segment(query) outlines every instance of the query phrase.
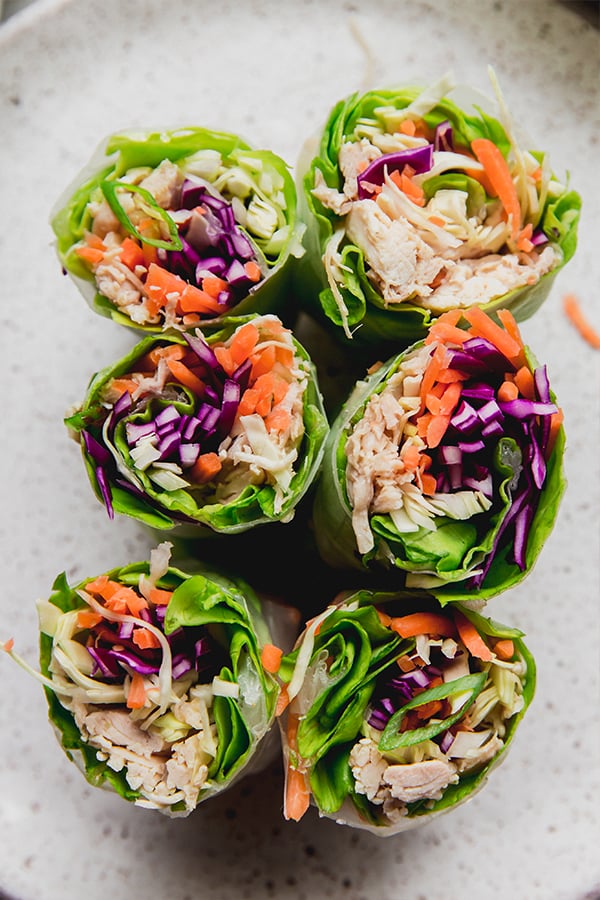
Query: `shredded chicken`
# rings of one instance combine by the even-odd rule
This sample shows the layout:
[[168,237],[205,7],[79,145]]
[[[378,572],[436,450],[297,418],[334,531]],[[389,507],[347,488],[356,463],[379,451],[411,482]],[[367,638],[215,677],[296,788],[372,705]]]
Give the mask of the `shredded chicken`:
[[166,158],[141,182],[140,186],[151,193],[159,206],[164,209],[168,209],[172,207],[175,190],[182,179],[182,174],[178,166]]
[[123,771],[128,784],[132,789],[140,792],[148,805],[161,807],[184,800],[187,810],[193,809],[197,803],[198,793],[208,780],[208,767],[216,753],[216,726],[209,721],[207,686],[196,685],[178,702],[173,705],[171,713],[180,724],[182,734],[188,734],[181,740],[167,741],[156,727],[142,728],[128,710],[111,707],[103,707],[76,701],[65,701],[65,705],[70,709],[83,739],[97,750],[97,757],[115,771]]

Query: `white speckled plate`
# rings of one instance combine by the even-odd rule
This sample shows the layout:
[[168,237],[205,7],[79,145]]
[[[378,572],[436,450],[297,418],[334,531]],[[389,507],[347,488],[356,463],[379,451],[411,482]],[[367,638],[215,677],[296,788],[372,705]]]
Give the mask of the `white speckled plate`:
[[35,597],[47,595],[55,575],[64,568],[74,580],[147,555],[150,537],[128,519],[110,523],[88,487],[76,446],[67,440],[61,416],[80,397],[90,374],[129,347],[133,337],[89,310],[55,262],[47,216],[56,198],[107,132],[131,125],[201,124],[241,133],[257,146],[269,146],[293,164],[303,140],[319,126],[333,102],[358,87],[434,78],[452,66],[459,80],[487,91],[485,66],[492,61],[515,115],[585,196],[578,255],[560,275],[547,304],[522,330],[548,368],[567,420],[569,486],[556,528],[527,583],[492,602],[490,615],[523,628],[538,662],[538,693],[507,758],[473,802],[421,829],[386,841],[318,819],[312,810],[298,826],[282,821],[280,769],[249,779],[184,821],[168,821],[88,786],[58,747],[47,723],[44,697],[37,684],[5,658],[0,659],[0,891],[20,900],[88,900],[287,897],[458,900],[463,897],[575,900],[600,896],[598,812],[599,779],[598,662],[599,356],[579,337],[562,313],[561,293],[575,290],[598,328],[600,218],[597,170],[598,31],[565,4],[538,0],[464,0],[456,4],[371,0],[367,7],[350,2],[256,0],[252,2],[42,0],[0,26],[0,245],[3,411],[1,538],[4,570],[0,638],[13,636],[22,655],[36,661]]

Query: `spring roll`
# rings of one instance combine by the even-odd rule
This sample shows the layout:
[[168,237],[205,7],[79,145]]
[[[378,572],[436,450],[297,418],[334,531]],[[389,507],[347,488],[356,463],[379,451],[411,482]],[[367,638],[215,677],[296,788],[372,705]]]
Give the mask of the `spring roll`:
[[302,201],[307,225],[307,254],[303,263],[308,295],[319,298],[314,308],[322,320],[334,325],[340,338],[366,344],[391,341],[409,343],[425,336],[428,327],[445,311],[478,305],[488,312],[508,307],[519,321],[530,316],[546,298],[556,273],[574,254],[581,197],[553,175],[547,153],[534,150],[517,134],[492,72],[497,99],[497,118],[475,105],[486,97],[462,98],[448,76],[424,89],[375,90],[351,96],[334,106],[322,134],[311,161],[299,164],[303,175]]
[[281,312],[292,258],[303,252],[294,185],[286,163],[270,151],[252,149],[237,136],[198,128],[188,128],[160,133],[118,133],[108,138],[60,201],[51,221],[59,259],[94,310],[123,324],[148,332],[190,328],[205,320],[231,314]]
[[3,647],[45,685],[50,720],[68,757],[78,764],[90,784],[112,789],[124,799],[171,816],[187,815],[206,799],[228,788],[238,777],[263,766],[277,753],[277,729],[272,730],[279,689],[275,679],[261,664],[262,652],[275,652],[274,635],[283,648],[290,648],[297,632],[295,611],[269,603],[267,610],[244,581],[196,566],[194,575],[170,564],[171,543],[163,543],[151,552],[150,561],[128,565],[70,587],[63,572],[55,581],[50,599],[39,601],[41,675],[30,668],[8,642]]
[[80,443],[91,484],[112,518],[115,512],[127,514],[157,529],[191,526],[194,535],[241,532],[263,522],[289,521],[317,474],[328,428],[314,368],[306,352],[276,316],[270,315],[226,318],[217,331],[144,337],[123,359],[99,372],[92,380],[81,408],[65,421]]
[[308,625],[292,653],[283,659],[279,674],[290,702],[281,722],[286,768],[284,816],[299,821],[312,801],[320,814],[385,837],[413,828],[466,801],[484,784],[492,768],[501,760],[534,694],[535,663],[523,642],[521,632],[492,621],[458,604],[445,608],[432,601],[426,605],[407,594],[385,594],[361,590],[332,605]]
[[531,569],[555,521],[564,486],[562,463],[565,439],[561,412],[551,392],[547,372],[524,346],[514,319],[507,310],[498,313],[505,325],[501,327],[477,307],[443,316],[431,328],[427,338],[388,360],[357,385],[331,429],[314,509],[315,532],[321,556],[332,566],[371,570],[385,567],[392,575],[394,587],[425,588],[443,602],[476,597],[482,601],[518,582]]

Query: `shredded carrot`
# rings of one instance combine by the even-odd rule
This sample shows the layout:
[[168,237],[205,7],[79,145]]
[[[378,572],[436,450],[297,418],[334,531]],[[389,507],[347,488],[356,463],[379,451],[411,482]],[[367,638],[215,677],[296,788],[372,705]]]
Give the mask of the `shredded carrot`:
[[156,635],[148,629],[143,627],[133,629],[132,640],[140,649],[160,648],[160,642]]
[[471,655],[486,661],[490,661],[494,658],[492,652],[480,635],[475,627],[465,615],[458,610],[454,610],[454,618],[459,637]]
[[88,246],[76,247],[74,252],[81,258],[93,266],[94,266],[101,262],[104,257],[104,251]]
[[[442,709],[442,700],[433,700],[420,705],[414,709],[419,720],[425,720],[432,717]],[[430,686],[434,686],[432,681]]]
[[276,704],[275,712],[275,716],[279,717],[287,707],[290,701],[288,691],[286,686],[283,686],[278,696]]
[[131,237],[126,237],[121,246],[119,255],[122,263],[134,272],[137,265],[144,266],[145,263],[143,251],[139,244]]
[[227,282],[224,280],[216,276],[207,276],[202,279],[202,290],[215,300],[218,300],[219,294],[227,288]]
[[106,607],[116,612],[123,613],[127,611],[134,616],[139,616],[140,611],[148,606],[147,601],[132,588],[118,584],[117,590],[113,590],[108,598],[103,593]]
[[257,353],[253,354],[250,358],[253,364],[250,376],[250,383],[254,382],[261,375],[271,372],[276,361],[276,347],[271,344],[266,347]]
[[244,269],[248,278],[253,282],[257,282],[261,279],[262,275],[260,268],[256,262],[252,260],[248,260],[244,265]]
[[513,240],[516,240],[521,228],[521,210],[515,185],[507,163],[500,149],[490,140],[486,138],[478,138],[471,142],[472,149],[479,162],[483,165],[485,172],[494,188],[511,222],[511,229]]
[[564,420],[564,414],[561,408],[557,412],[552,414],[550,418],[550,427],[546,449],[546,458],[549,458],[553,449],[559,432]]
[[494,645],[494,652],[498,658],[506,661],[511,660],[514,655],[514,642],[510,639],[503,639],[497,641]]
[[397,658],[396,663],[403,672],[413,671],[416,667],[414,663],[407,654]]
[[183,385],[189,388],[195,394],[200,397],[203,396],[205,389],[204,383],[186,366],[182,362],[172,359],[166,359],[167,365],[172,375]]
[[498,351],[506,357],[509,361],[520,360],[522,352],[522,345],[503,328],[498,325],[484,312],[478,307],[472,307],[464,311],[463,315],[471,325],[470,333],[474,336],[486,339],[495,346]]
[[533,243],[531,242],[531,238],[533,231],[533,227],[531,223],[528,223],[519,233],[517,241],[517,249],[523,252],[529,252],[533,247]]
[[[294,767],[290,759],[288,759],[286,775],[284,812],[286,819],[300,820],[308,808],[310,801],[310,792],[305,774]],[[287,738],[289,748],[292,753],[297,751],[297,734],[299,722],[299,714],[288,713]]]
[[213,452],[200,454],[196,462],[188,471],[190,478],[197,483],[206,483],[212,480],[222,468],[222,464],[217,454]]
[[149,592],[148,596],[151,603],[158,606],[168,605],[173,595],[173,591],[164,590],[155,587]]
[[392,620],[390,616],[379,609],[379,608],[375,607],[375,610],[378,616],[381,623],[384,627],[390,627]]
[[237,367],[229,348],[222,345],[213,346],[213,351],[219,363],[226,373],[228,375],[232,375]]
[[186,284],[178,301],[178,306],[182,313],[186,314],[193,313],[218,313],[222,312],[222,308],[217,301],[206,292],[190,284]]
[[420,391],[421,405],[421,409],[424,409],[425,398],[435,383],[441,370],[445,368],[447,352],[445,347],[441,344],[436,347],[433,353],[423,375]]
[[92,232],[88,232],[85,237],[86,242],[88,246],[104,251],[106,251],[106,246],[102,239],[97,235]]
[[238,416],[250,415],[255,412],[257,402],[260,398],[260,392],[252,388],[248,388],[241,397],[237,412]]
[[437,341],[441,343],[453,343],[461,345],[472,336],[467,331],[451,325],[437,321],[430,328],[424,343],[428,344]]
[[116,378],[111,381],[110,385],[113,389],[121,394],[126,392],[130,394],[134,393],[140,385],[132,379],[126,378]]
[[501,402],[506,402],[514,400],[519,396],[519,391],[517,385],[512,381],[504,381],[497,390],[497,399]]
[[428,474],[421,474],[421,481],[423,493],[430,496],[434,494],[436,490],[437,482],[436,478],[432,475]]
[[173,360],[181,360],[185,354],[185,348],[177,343],[172,345],[164,346],[158,346],[152,349],[147,355],[149,361],[153,368],[157,366],[161,358]]
[[419,466],[421,454],[419,450],[415,444],[405,444],[402,451],[401,458],[406,469],[413,470]]
[[259,339],[259,332],[255,325],[248,323],[235,332],[229,343],[229,349],[231,356],[237,367],[245,362],[253,351]]
[[288,411],[281,407],[276,408],[271,410],[265,418],[265,424],[267,431],[284,432],[289,428],[292,420],[291,415]]
[[455,629],[452,621],[447,617],[438,613],[427,612],[415,613],[400,617],[395,617],[391,619],[390,628],[404,638],[414,637],[423,634],[436,634],[451,637],[455,635]]
[[505,330],[510,336],[520,347],[520,352],[517,358],[513,359],[512,362],[517,368],[526,364],[526,358],[524,342],[521,335],[518,325],[511,311],[507,309],[499,309],[496,314]]
[[78,626],[85,629],[91,629],[102,621],[102,616],[94,611],[85,609],[78,612],[77,621]]
[[535,399],[535,386],[533,374],[528,366],[523,366],[513,375],[514,382],[517,386],[521,395],[525,398],[531,400]]
[[408,118],[401,121],[399,127],[399,131],[404,134],[408,136],[414,136],[416,131],[416,126],[414,121]]
[[146,692],[144,684],[143,676],[136,672],[132,674],[131,683],[128,694],[126,704],[128,709],[139,709],[143,707],[146,701]]
[[425,196],[422,188],[418,185],[406,174],[406,166],[405,170],[401,173],[397,170],[390,174],[390,179],[412,202],[421,207],[425,206]]
[[446,221],[442,218],[436,215],[428,216],[428,221],[434,225],[441,228],[445,227]]
[[587,343],[595,349],[600,349],[600,333],[597,332],[585,317],[578,299],[574,293],[568,293],[563,298],[563,307],[566,315]]
[[280,667],[283,654],[283,651],[278,647],[272,644],[268,643],[263,646],[261,653],[261,663],[266,672],[273,674],[277,673]]
[[451,415],[438,415],[432,416],[427,426],[426,437],[426,441],[430,450],[438,446],[443,438],[449,426]]

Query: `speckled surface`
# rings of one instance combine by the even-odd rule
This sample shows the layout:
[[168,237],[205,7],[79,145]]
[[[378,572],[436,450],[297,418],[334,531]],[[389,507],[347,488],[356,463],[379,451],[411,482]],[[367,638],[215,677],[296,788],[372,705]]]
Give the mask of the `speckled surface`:
[[[80,397],[91,373],[129,348],[133,337],[90,311],[58,268],[46,219],[53,203],[105,133],[125,126],[199,124],[239,132],[258,146],[269,146],[293,164],[304,138],[319,126],[334,101],[359,87],[436,77],[451,66],[460,80],[486,90],[486,63],[494,64],[513,114],[551,155],[556,171],[572,170],[572,184],[585,195],[579,253],[558,278],[547,304],[522,330],[548,369],[566,417],[568,488],[556,528],[529,580],[490,604],[490,615],[523,628],[538,662],[538,693],[506,760],[480,794],[464,807],[416,831],[384,841],[319,819],[312,809],[298,826],[282,821],[279,767],[247,780],[185,820],[169,821],[88,786],[63,755],[49,729],[42,690],[7,658],[0,659],[0,891],[19,900],[67,900],[116,898],[327,898],[411,900],[518,897],[527,900],[589,900],[600,897],[598,664],[599,614],[598,560],[600,355],[584,343],[562,314],[561,296],[568,289],[577,292],[596,327],[600,329],[598,146],[599,30],[571,4],[539,0],[462,0],[461,4],[372,0],[368,7],[348,2],[147,2],[41,0],[0,26],[0,270],[2,274],[0,335],[4,400],[0,534],[4,572],[0,637],[13,636],[21,654],[36,658],[35,597],[46,596],[59,570],[77,579],[147,555],[152,541],[136,524],[123,519],[110,523],[90,492],[76,446],[66,439],[61,416]],[[354,35],[357,28],[374,54],[368,59]]]

